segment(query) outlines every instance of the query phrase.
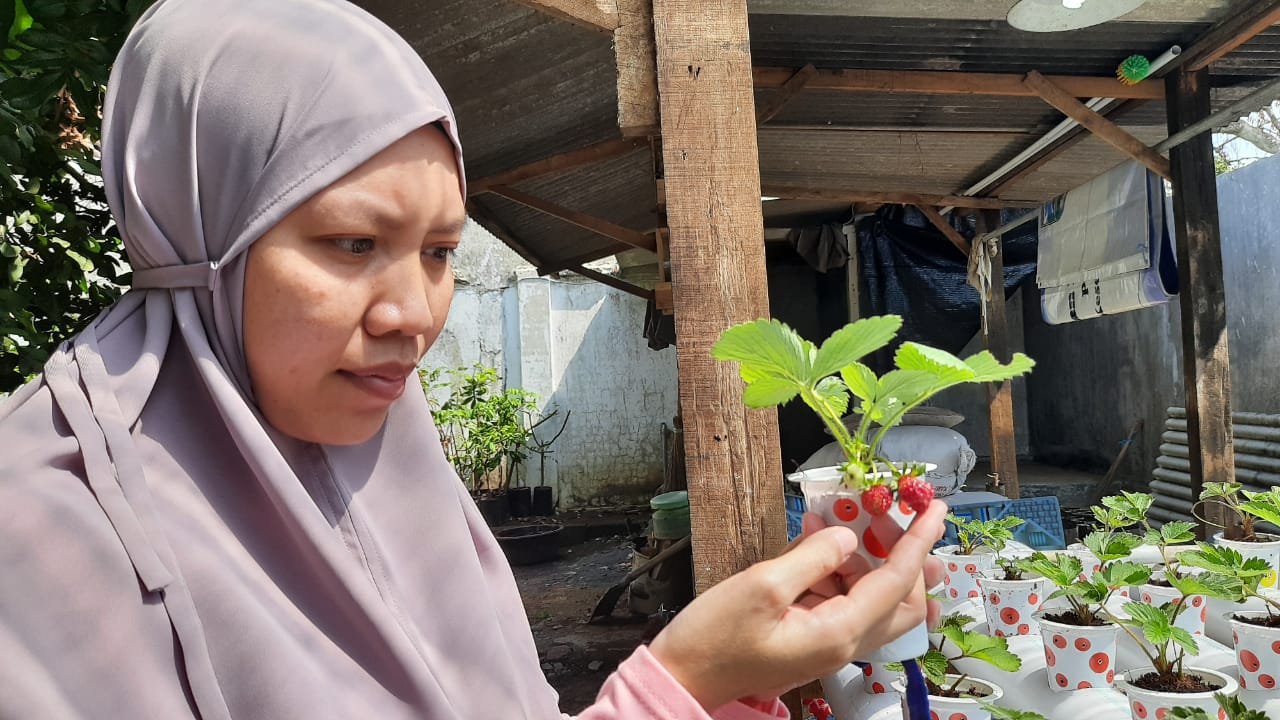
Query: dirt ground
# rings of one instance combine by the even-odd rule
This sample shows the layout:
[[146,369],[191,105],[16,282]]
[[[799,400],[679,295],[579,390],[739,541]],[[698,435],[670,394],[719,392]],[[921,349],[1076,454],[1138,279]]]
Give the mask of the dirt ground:
[[646,618],[633,618],[628,608],[625,591],[614,610],[612,623],[589,626],[586,621],[595,605],[609,587],[620,581],[630,569],[633,543],[622,535],[592,540],[562,549],[560,559],[554,562],[513,568],[533,631],[543,670],[551,685],[560,693],[560,709],[574,715],[593,702],[602,684],[619,663],[632,653],[646,635]]

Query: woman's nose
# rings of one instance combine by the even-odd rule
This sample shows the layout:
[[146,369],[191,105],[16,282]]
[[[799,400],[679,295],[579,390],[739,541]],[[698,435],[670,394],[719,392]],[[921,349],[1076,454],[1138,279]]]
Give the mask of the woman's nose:
[[396,333],[411,337],[427,334],[435,325],[435,314],[430,304],[428,284],[431,280],[416,255],[411,259],[399,260],[381,272],[377,282],[377,291],[374,301],[366,313],[365,323],[367,332],[375,337]]

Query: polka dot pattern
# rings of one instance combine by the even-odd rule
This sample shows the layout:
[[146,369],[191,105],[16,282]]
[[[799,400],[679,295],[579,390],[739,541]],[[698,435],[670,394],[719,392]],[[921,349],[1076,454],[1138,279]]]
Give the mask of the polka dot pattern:
[[1050,690],[1061,691],[1108,687],[1114,681],[1115,651],[1119,629],[1112,625],[1093,627],[1072,626],[1045,620],[1041,624],[1040,633],[1043,644],[1049,685]]

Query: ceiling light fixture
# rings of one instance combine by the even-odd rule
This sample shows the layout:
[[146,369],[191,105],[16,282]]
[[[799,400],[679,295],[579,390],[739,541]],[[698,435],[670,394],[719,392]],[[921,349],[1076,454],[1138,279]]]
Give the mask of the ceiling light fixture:
[[1020,0],[1009,12],[1007,17],[1009,24],[1018,29],[1031,32],[1053,32],[1073,30],[1090,27],[1116,19],[1131,12],[1143,4],[1146,0]]

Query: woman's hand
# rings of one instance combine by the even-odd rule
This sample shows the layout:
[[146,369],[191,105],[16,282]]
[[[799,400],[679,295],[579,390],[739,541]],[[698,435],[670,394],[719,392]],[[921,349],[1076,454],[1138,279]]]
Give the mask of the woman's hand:
[[711,588],[678,614],[649,647],[655,658],[709,711],[746,696],[779,693],[832,673],[859,656],[890,642],[924,620],[936,621],[939,604],[926,600],[925,590],[941,581],[942,565],[928,554],[944,532],[945,504],[935,500],[894,544],[884,565],[872,571],[860,556],[852,555],[859,542],[854,532],[844,527],[823,528],[819,515],[805,515],[805,536],[780,557],[757,564]]

